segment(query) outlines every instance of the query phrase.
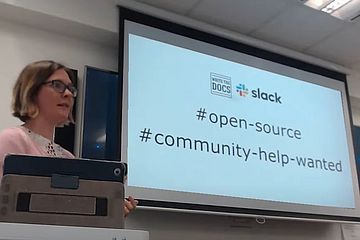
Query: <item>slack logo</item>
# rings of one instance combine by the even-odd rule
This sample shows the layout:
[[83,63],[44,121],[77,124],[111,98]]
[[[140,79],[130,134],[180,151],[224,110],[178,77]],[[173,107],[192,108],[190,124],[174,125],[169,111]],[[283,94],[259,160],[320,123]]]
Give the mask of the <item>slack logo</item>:
[[254,98],[275,103],[277,103],[282,104],[282,100],[280,95],[276,92],[269,93],[264,91],[259,88],[251,90],[250,90],[243,84],[239,83],[236,87],[236,91],[240,97],[246,97],[250,91],[251,95],[248,95]]
[[247,96],[248,92],[248,90],[245,85],[246,84],[238,84],[236,87],[236,91],[239,95],[240,96],[244,97]]
[[262,99],[263,100],[272,102],[282,104],[281,100],[281,96],[279,96],[277,92],[272,93],[268,93],[260,90],[262,89],[258,88],[256,90],[252,90],[251,92],[251,96],[254,98]]

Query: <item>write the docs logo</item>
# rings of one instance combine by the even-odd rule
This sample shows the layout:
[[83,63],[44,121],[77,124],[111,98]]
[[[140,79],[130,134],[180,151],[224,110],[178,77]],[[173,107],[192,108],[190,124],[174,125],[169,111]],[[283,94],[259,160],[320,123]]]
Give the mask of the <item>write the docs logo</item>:
[[215,73],[210,73],[210,82],[211,92],[212,94],[222,96],[231,98],[232,96],[232,92],[231,77],[230,77]]

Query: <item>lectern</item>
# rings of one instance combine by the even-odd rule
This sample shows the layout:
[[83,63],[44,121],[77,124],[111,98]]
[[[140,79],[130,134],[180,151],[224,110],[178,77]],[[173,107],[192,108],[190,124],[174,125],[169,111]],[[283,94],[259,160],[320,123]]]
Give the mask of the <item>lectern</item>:
[[81,227],[68,226],[46,225],[29,224],[9,223],[0,223],[0,240],[66,240],[64,239],[73,240],[149,240],[149,233],[145,231],[122,229],[103,228]]

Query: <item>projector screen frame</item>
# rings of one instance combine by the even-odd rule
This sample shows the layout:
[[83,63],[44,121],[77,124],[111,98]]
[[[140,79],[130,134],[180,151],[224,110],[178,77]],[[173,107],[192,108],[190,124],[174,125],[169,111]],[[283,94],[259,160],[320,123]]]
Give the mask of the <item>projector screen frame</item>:
[[[312,73],[320,75],[343,82],[345,86],[347,106],[347,111],[351,117],[351,110],[349,104],[349,95],[346,78],[346,74],[329,69],[300,60],[246,44],[239,42],[179,24],[141,13],[123,7],[119,7],[120,16],[119,31],[119,59],[124,59],[124,24],[126,20],[156,28],[172,33],[222,47],[256,57]],[[140,199],[140,206],[151,208],[168,209],[172,209],[188,211],[211,212],[216,213],[236,215],[260,216],[288,218],[311,220],[346,222],[360,222],[360,218],[354,217],[345,217],[320,214],[298,213],[284,211],[280,211],[257,209],[237,208],[199,204],[193,204],[168,201],[157,201],[145,199]],[[122,61],[119,61],[119,80],[122,80],[124,70]],[[122,129],[120,126],[118,136],[122,146]],[[120,123],[123,116],[120,109],[118,117]],[[119,84],[120,88],[120,93],[123,93],[123,84]],[[123,97],[121,94],[119,101],[121,106],[123,101]],[[119,158],[122,158],[120,147],[118,151]],[[350,124],[352,126],[352,120],[349,116]]]

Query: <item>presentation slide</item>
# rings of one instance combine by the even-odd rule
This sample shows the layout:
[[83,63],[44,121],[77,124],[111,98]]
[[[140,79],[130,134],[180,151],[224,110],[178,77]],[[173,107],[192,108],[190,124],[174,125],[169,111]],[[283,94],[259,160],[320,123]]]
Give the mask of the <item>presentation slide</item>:
[[353,177],[346,117],[343,102],[343,83],[337,88],[324,86],[311,79],[307,81],[263,69],[194,50],[195,46],[189,48],[171,44],[171,40],[161,41],[139,34],[129,33],[127,37],[128,50],[127,89],[127,158],[129,170],[128,187],[151,189],[206,195],[327,207],[356,208]]

